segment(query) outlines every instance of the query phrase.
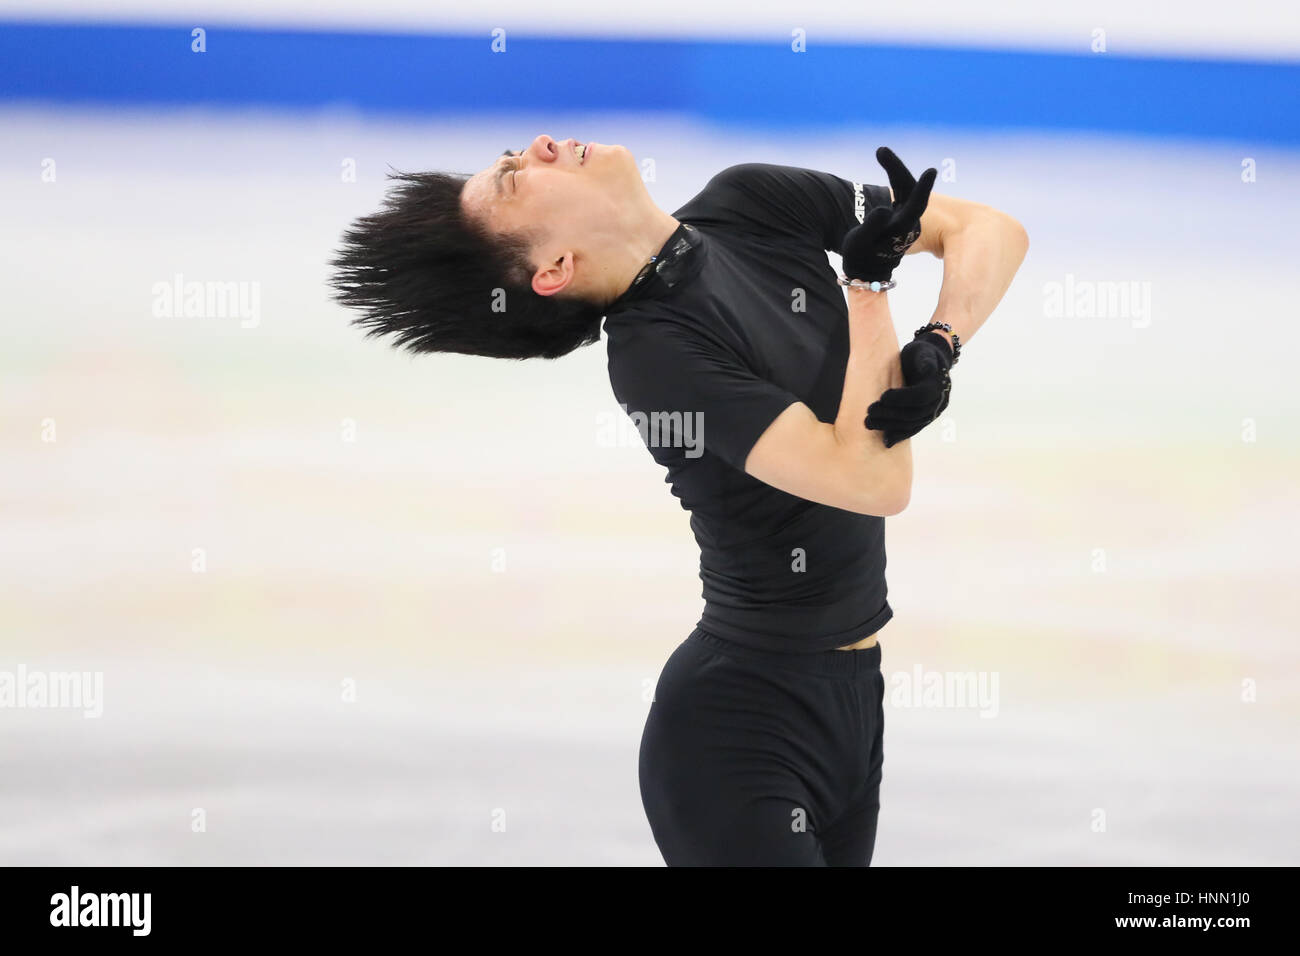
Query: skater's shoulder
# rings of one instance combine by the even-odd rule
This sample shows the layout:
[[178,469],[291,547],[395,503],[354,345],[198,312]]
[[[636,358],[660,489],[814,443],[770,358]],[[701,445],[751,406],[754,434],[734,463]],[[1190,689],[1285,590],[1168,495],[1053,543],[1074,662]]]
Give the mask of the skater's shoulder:
[[763,162],[744,162],[725,167],[713,175],[697,193],[674,213],[674,217],[689,222],[692,212],[706,212],[710,210],[725,210],[746,199],[761,201],[763,194],[769,190],[778,189],[789,181],[791,174],[797,175],[798,168]]
[[758,240],[803,241],[810,247],[828,248],[848,227],[856,212],[865,205],[874,205],[874,197],[863,197],[862,187],[836,175],[812,168],[757,161],[732,164],[716,173],[694,197],[672,214],[679,220],[714,229],[715,233]]

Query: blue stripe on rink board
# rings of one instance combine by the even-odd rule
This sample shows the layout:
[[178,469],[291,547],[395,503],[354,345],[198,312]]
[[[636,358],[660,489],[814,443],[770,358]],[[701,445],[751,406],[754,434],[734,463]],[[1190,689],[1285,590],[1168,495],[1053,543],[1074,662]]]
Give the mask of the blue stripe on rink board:
[[254,106],[301,109],[343,105],[369,111],[412,114],[493,110],[614,110],[687,112],[709,120],[776,126],[917,123],[982,128],[1093,130],[1300,144],[1300,62],[1225,61],[902,46],[833,44],[809,37],[807,53],[792,53],[788,36],[770,43],[539,37],[508,33],[506,53],[493,53],[488,35],[434,35],[285,31],[213,26],[207,29],[207,53],[191,53],[190,26],[0,22],[0,100],[98,104]]

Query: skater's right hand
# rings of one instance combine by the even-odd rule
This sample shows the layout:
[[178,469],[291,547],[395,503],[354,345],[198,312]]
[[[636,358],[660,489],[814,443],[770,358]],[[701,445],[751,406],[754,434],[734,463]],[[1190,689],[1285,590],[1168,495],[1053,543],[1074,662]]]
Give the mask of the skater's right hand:
[[883,146],[876,151],[877,159],[887,172],[894,196],[891,205],[873,208],[863,222],[848,231],[842,244],[842,258],[844,274],[847,278],[868,281],[887,281],[908,249],[920,236],[920,218],[926,207],[938,171],[933,167],[925,170],[916,180],[891,150]]

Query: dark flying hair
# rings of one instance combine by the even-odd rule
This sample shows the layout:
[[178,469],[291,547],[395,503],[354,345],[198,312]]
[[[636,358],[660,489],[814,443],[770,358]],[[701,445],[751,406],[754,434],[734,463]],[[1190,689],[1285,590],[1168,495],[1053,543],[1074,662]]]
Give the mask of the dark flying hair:
[[379,211],[356,219],[344,233],[341,246],[330,263],[334,271],[329,281],[336,301],[361,313],[352,320],[370,336],[393,335],[391,344],[415,352],[450,352],[498,358],[556,358],[599,340],[603,309],[593,302],[569,297],[537,295],[530,286],[534,267],[528,255],[533,241],[545,231],[541,226],[521,234],[494,234],[462,212],[460,200],[468,175],[444,173],[393,173],[388,178],[393,181]]

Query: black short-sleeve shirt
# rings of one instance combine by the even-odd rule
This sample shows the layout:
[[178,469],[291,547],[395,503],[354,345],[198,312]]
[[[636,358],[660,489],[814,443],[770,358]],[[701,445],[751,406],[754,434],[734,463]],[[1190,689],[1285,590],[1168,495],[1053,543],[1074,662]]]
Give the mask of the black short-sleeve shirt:
[[699,548],[704,608],[698,627],[722,637],[765,649],[811,652],[842,646],[874,633],[893,616],[886,599],[884,520],[814,503],[771,487],[743,472],[747,454],[772,421],[793,402],[804,401],[822,422],[836,420],[848,356],[847,304],[826,256],[873,206],[890,204],[889,188],[858,183],[816,170],[750,162],[724,169],[673,215],[681,224],[649,267],[606,311],[608,366],[613,393],[636,426],[690,519]]

